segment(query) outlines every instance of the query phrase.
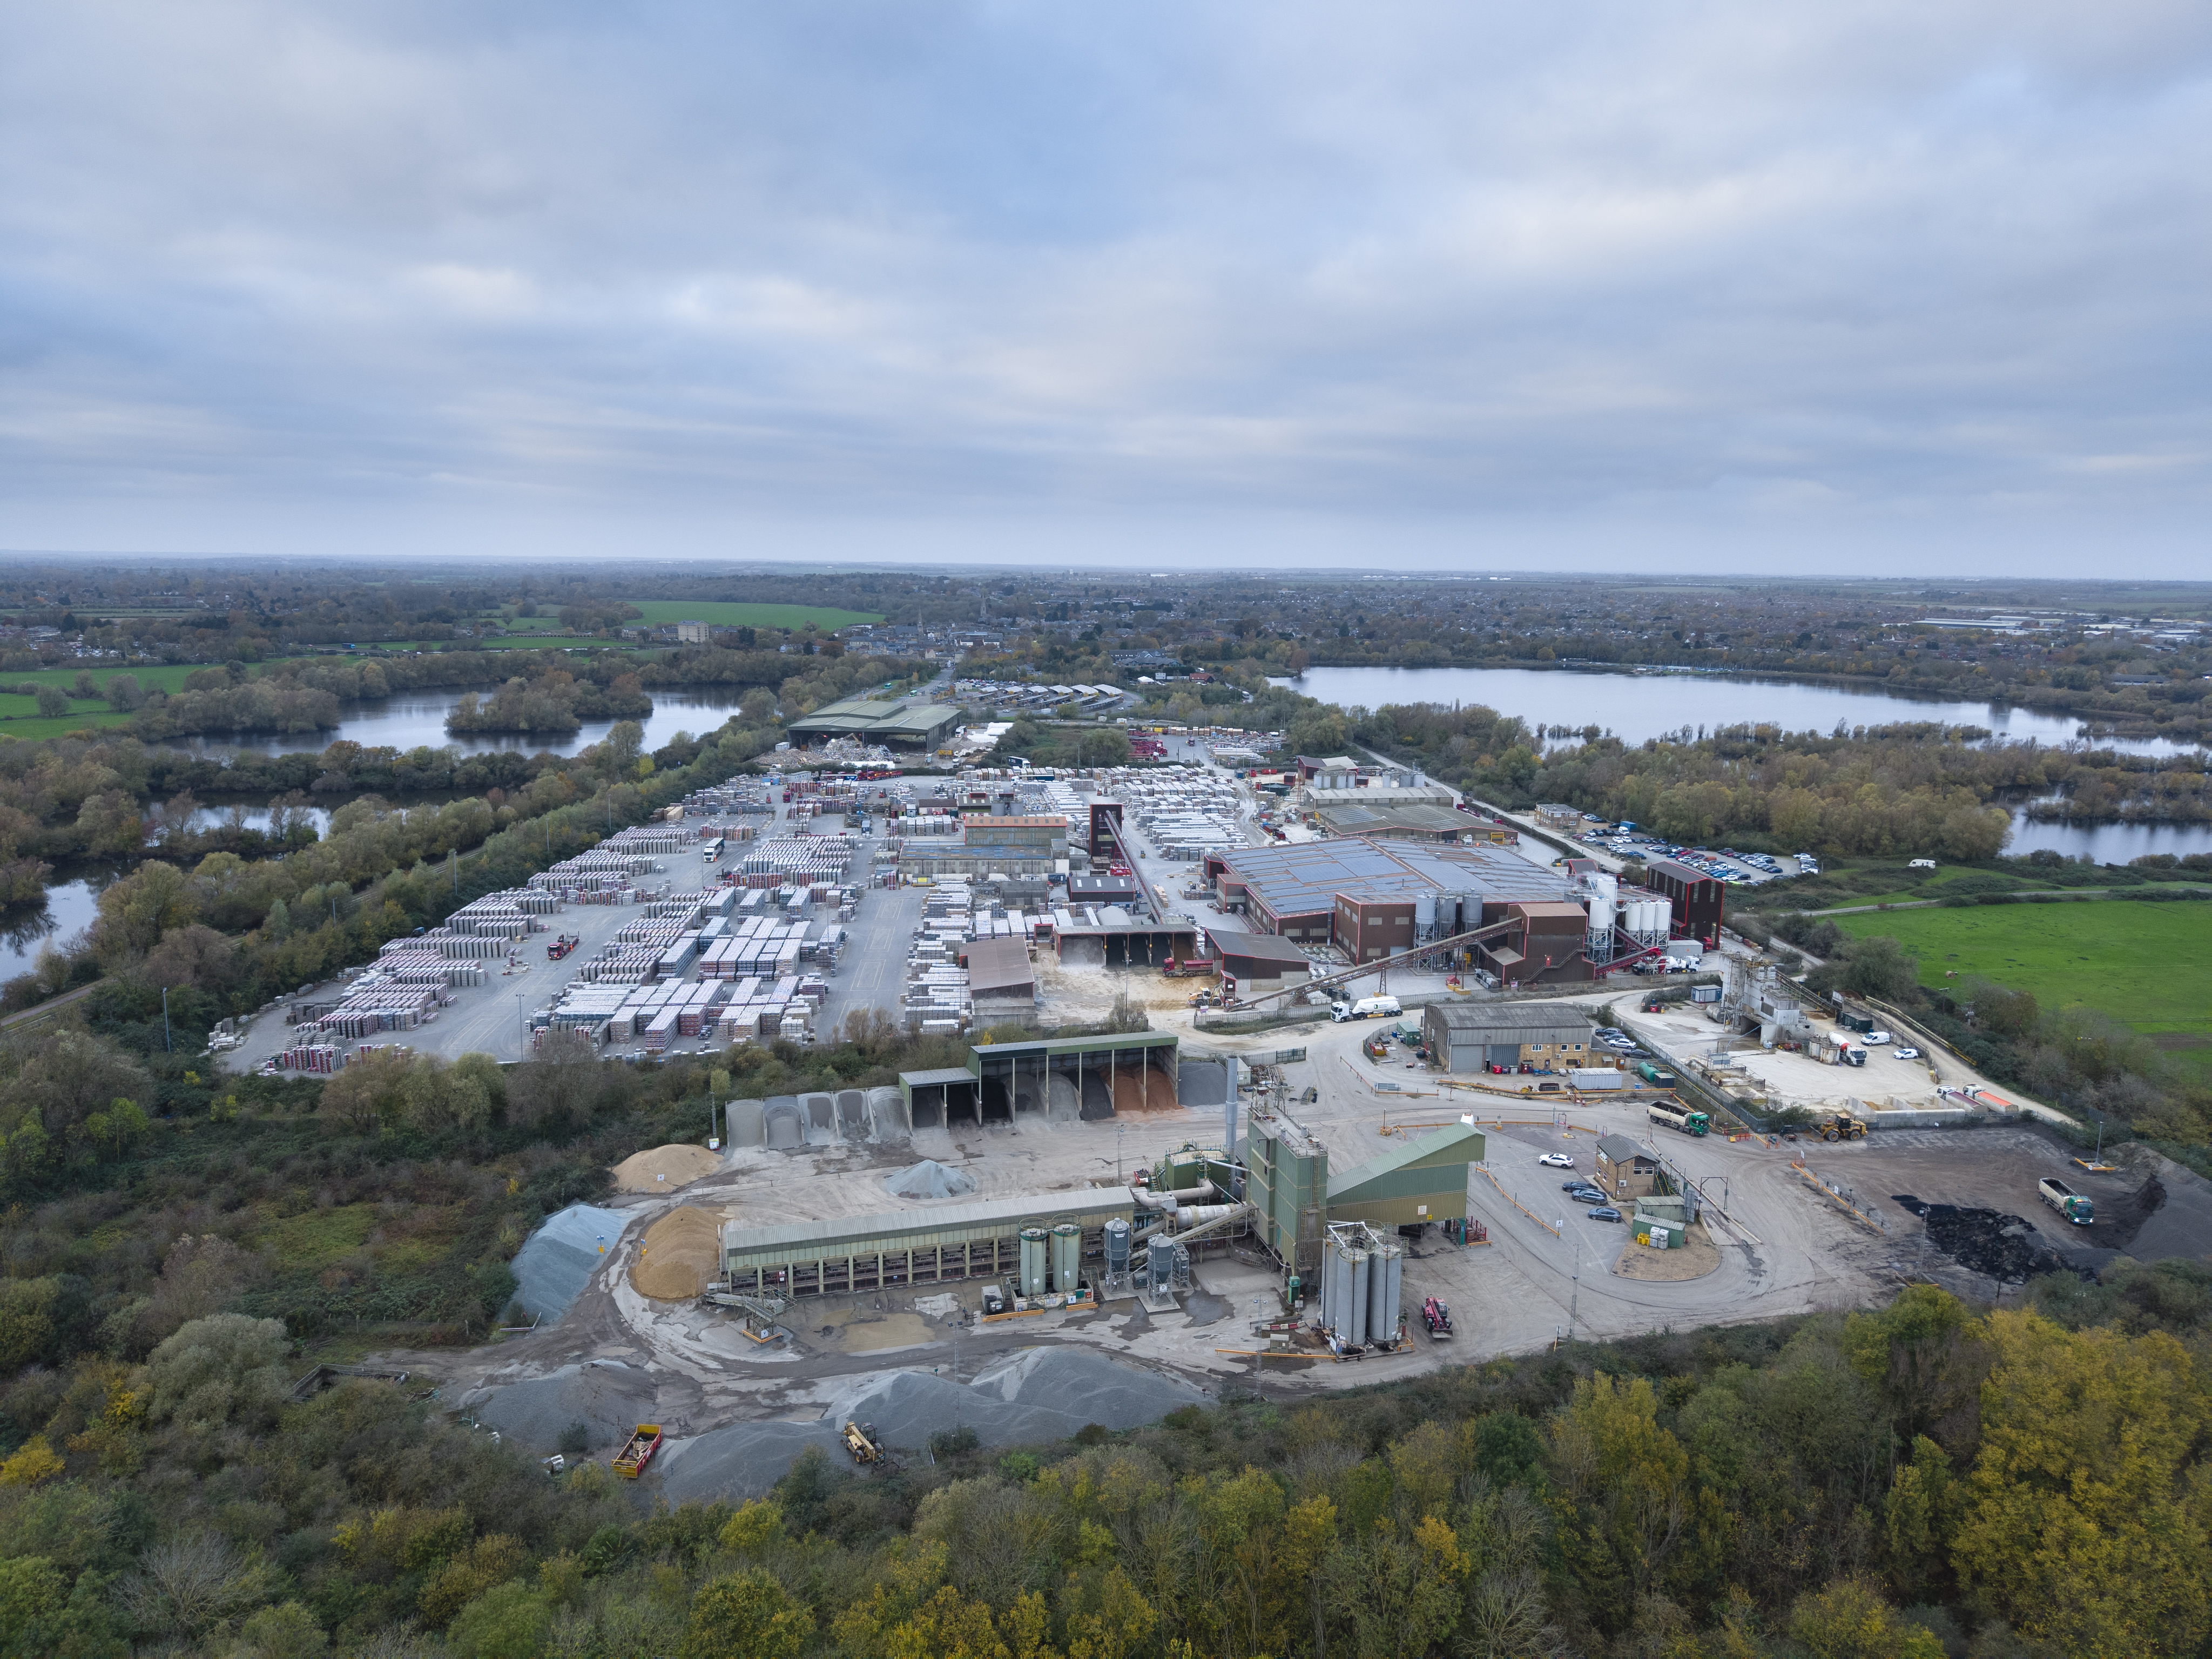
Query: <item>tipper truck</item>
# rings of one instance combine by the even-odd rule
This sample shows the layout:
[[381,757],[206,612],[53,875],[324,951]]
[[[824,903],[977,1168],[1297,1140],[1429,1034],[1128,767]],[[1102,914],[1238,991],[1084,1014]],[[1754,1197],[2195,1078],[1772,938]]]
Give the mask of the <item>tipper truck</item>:
[[2063,1182],[2055,1178],[2045,1178],[2039,1182],[2038,1190],[2041,1199],[2073,1225],[2088,1225],[2094,1224],[2094,1204],[2091,1199],[2073,1190]]

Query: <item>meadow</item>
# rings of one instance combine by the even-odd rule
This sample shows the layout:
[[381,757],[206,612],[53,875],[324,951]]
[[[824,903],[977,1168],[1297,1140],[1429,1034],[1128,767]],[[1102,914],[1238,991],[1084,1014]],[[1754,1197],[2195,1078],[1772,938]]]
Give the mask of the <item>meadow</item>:
[[2113,900],[1940,908],[1835,916],[1835,925],[1855,936],[1890,936],[1918,961],[1921,983],[1939,989],[1978,975],[2033,994],[2046,1010],[2079,1003],[2096,1009],[2141,1032],[2166,1037],[2172,1056],[2200,1070],[2212,1070],[2212,909],[2197,902],[2149,902]]
[[684,621],[701,621],[720,626],[798,630],[811,622],[820,631],[830,632],[854,624],[884,621],[882,616],[826,607],[774,604],[632,599],[625,601],[643,613],[645,625],[658,626]]

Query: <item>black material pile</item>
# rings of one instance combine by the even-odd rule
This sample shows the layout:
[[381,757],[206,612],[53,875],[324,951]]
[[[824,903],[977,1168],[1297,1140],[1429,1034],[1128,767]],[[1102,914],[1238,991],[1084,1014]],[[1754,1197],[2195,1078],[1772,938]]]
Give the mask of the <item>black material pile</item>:
[[1912,1194],[1894,1194],[1892,1200],[1923,1219],[1929,1240],[1937,1249],[1970,1270],[2001,1283],[2021,1284],[2033,1276],[2061,1271],[2066,1266],[2056,1251],[2040,1242],[2025,1218],[1989,1209],[1924,1203]]

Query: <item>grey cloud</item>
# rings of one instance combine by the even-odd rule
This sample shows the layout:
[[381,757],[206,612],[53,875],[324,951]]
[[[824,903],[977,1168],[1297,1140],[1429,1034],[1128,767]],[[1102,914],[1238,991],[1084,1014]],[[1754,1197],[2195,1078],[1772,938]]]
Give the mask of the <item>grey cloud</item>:
[[2206,228],[2212,227],[2212,13],[2179,3],[1674,7],[978,5],[289,6],[0,7],[0,544],[56,546],[659,546],[709,553],[741,540],[866,553],[1183,538],[1195,557],[1377,544],[1410,562],[1726,544],[2007,570],[2095,539],[2106,556],[2168,569],[2208,502]]

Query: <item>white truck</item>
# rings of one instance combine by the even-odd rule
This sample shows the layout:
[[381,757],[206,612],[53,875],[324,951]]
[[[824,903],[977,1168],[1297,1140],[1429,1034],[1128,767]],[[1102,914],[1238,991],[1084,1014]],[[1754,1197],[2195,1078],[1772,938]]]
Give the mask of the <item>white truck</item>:
[[1826,1052],[1824,1057],[1832,1064],[1862,1066],[1865,1064],[1866,1052],[1863,1048],[1854,1046],[1850,1034],[1843,1030],[1832,1029],[1822,1033],[1822,1041]]
[[2080,1226],[2094,1224],[2094,1201],[2087,1196],[2075,1191],[2063,1182],[2055,1178],[2045,1178],[2039,1182],[2039,1194],[2044,1201],[2058,1212],[2071,1224]]
[[1382,995],[1363,998],[1355,1002],[1337,1001],[1331,1007],[1331,1019],[1337,1023],[1375,1018],[1397,1018],[1402,1012],[1398,1000],[1395,996]]

